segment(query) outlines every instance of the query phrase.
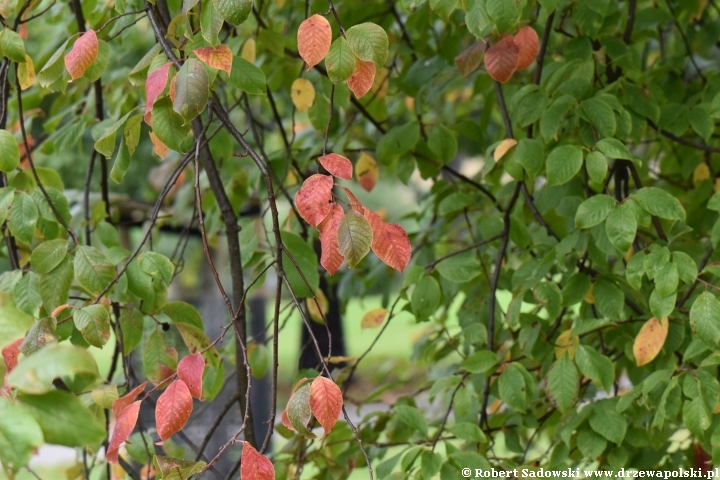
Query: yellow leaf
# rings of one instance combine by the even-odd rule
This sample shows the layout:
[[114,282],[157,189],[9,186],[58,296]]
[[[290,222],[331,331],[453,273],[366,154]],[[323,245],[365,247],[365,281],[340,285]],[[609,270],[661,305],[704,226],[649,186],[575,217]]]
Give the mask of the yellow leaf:
[[299,112],[305,112],[313,104],[315,97],[315,90],[312,84],[309,80],[302,78],[298,78],[293,83],[291,87],[291,96],[293,103]]
[[317,323],[324,324],[323,318],[327,314],[329,307],[328,301],[322,290],[318,288],[315,293],[315,301],[311,298],[306,299],[306,303],[308,311],[312,319]]
[[496,162],[503,158],[506,153],[517,144],[517,140],[510,138],[502,140],[495,150],[493,155]]
[[373,329],[379,327],[383,322],[388,312],[385,308],[378,308],[369,311],[364,315],[361,321],[361,329]]
[[251,63],[254,63],[256,59],[256,42],[254,38],[248,38],[244,44],[241,50],[241,57]]
[[701,162],[695,169],[693,173],[693,183],[696,185],[710,178],[710,170],[708,166],[705,162]]
[[579,338],[576,336],[572,336],[572,330],[566,330],[559,336],[555,342],[555,347],[554,349],[556,358],[560,359],[566,352],[572,360],[574,358],[577,347],[579,343]]
[[716,178],[715,183],[715,192],[719,192],[720,190],[720,178]]
[[368,154],[363,152],[355,163],[355,175],[363,189],[369,192],[373,189],[379,177],[379,170],[376,162],[374,158]]
[[657,318],[653,317],[644,324],[635,339],[633,347],[633,352],[637,366],[642,366],[651,362],[660,352],[665,342],[667,335],[669,326],[667,317],[658,322]]
[[33,62],[31,57],[26,54],[25,57],[25,63],[18,64],[17,76],[22,90],[25,90],[31,86],[32,86],[35,80],[36,76]]
[[594,284],[591,283],[589,288],[585,295],[584,299],[586,303],[590,304],[594,304],[595,302],[594,296],[593,292]]
[[332,356],[330,357],[326,357],[325,359],[327,363],[333,364],[344,363],[349,363],[357,361],[357,357],[351,356]]

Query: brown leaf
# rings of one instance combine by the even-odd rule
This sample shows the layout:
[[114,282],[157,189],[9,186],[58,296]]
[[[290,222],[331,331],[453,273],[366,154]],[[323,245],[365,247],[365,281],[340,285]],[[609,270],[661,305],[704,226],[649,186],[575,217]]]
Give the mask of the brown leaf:
[[517,145],[518,142],[514,139],[510,138],[505,138],[507,139],[502,140],[495,150],[493,156],[496,163],[512,148]]
[[178,364],[177,372],[178,374],[178,378],[186,384],[192,396],[196,398],[200,399],[202,395],[202,378],[205,366],[205,361],[200,353],[197,353],[183,357]]
[[517,67],[519,56],[519,49],[513,38],[509,36],[502,39],[490,47],[485,54],[485,62],[486,68],[490,76],[495,80],[501,83],[507,82],[511,77]]
[[329,434],[334,426],[342,410],[343,402],[342,393],[338,386],[331,379],[324,377],[316,377],[311,384],[310,397],[310,406],[313,414],[318,421],[323,426],[325,436]]
[[117,420],[125,408],[134,402],[138,395],[143,392],[145,387],[148,382],[144,382],[136,387],[125,395],[121,397],[114,401],[112,406],[113,414]]
[[95,30],[88,30],[80,36],[73,46],[70,52],[65,56],[64,60],[67,71],[69,71],[72,81],[82,76],[86,70],[94,61],[97,56],[99,47],[97,36]]
[[474,43],[458,55],[454,59],[456,65],[463,76],[467,76],[478,68],[482,63],[483,58],[487,46],[486,42],[479,40]]
[[411,258],[412,252],[412,248],[406,232],[400,225],[387,223],[382,220],[379,215],[365,208],[364,215],[373,230],[372,249],[379,259],[391,267],[401,272],[403,272]]
[[248,442],[244,442],[241,460],[241,471],[240,478],[243,480],[275,480],[275,472],[272,462],[266,457],[261,454]]
[[535,30],[529,26],[525,26],[515,35],[514,39],[515,43],[519,50],[518,60],[516,66],[516,70],[523,70],[530,66],[535,60],[539,51],[539,39]]
[[334,275],[343,263],[344,258],[339,252],[337,238],[337,234],[344,212],[341,206],[336,203],[332,205],[331,211],[323,221],[319,225],[321,249],[321,253],[320,264],[327,270],[330,275]]
[[306,179],[300,189],[296,194],[295,199],[298,211],[305,221],[312,226],[316,227],[326,218],[332,207],[332,189],[334,183],[332,177],[328,175],[314,174]]
[[352,180],[352,172],[353,168],[350,160],[343,156],[333,153],[332,153],[319,157],[318,161],[330,174],[336,177],[347,180]]
[[653,317],[644,324],[637,335],[634,342],[633,351],[637,365],[642,366],[651,362],[661,351],[667,336],[669,325],[667,317],[658,322],[657,318]]
[[155,412],[156,428],[161,440],[155,444],[162,445],[164,441],[182,429],[189,418],[193,408],[193,400],[187,385],[181,380],[176,380],[171,383],[158,399]]
[[387,315],[388,311],[383,308],[377,308],[367,312],[362,318],[361,323],[361,329],[373,329],[379,327],[382,323]]
[[355,174],[361,187],[368,192],[372,190],[376,184],[379,177],[379,170],[376,162],[374,158],[366,153],[363,152],[355,163]]
[[372,87],[374,80],[376,67],[374,63],[370,61],[363,61],[357,58],[355,68],[351,76],[346,83],[357,99],[363,97]]
[[298,50],[301,57],[307,64],[306,70],[310,70],[314,66],[324,59],[330,48],[332,40],[332,30],[328,21],[322,15],[316,14],[303,21],[299,27],[297,36]]
[[215,47],[204,47],[193,50],[198,59],[214,69],[226,71],[226,73],[230,74],[232,69],[232,53],[229,47],[225,45],[219,45]]
[[118,418],[109,443],[106,455],[107,461],[111,464],[118,464],[118,453],[120,445],[125,442],[132,432],[137,422],[141,401],[139,400],[134,402],[122,411]]

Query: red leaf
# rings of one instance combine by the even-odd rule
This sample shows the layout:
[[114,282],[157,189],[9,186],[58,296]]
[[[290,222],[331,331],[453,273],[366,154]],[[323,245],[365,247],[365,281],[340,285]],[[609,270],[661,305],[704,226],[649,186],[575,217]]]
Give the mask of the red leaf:
[[516,69],[519,58],[519,49],[512,37],[506,37],[501,40],[490,47],[485,54],[485,62],[486,68],[490,76],[495,80],[501,83],[505,83],[509,80]]
[[328,175],[314,174],[306,179],[298,192],[296,193],[295,200],[298,210],[303,219],[313,227],[317,227],[328,214],[332,206],[332,195],[333,181],[332,177]]
[[365,212],[365,208],[356,196],[349,189],[345,187],[340,187],[344,190],[349,201],[349,207],[354,210],[362,214]]
[[121,414],[118,418],[107,449],[106,457],[109,463],[114,464],[118,464],[118,451],[121,444],[126,441],[132,432],[136,424],[138,417],[141,401],[134,402],[129,406],[123,410]]
[[327,54],[330,48],[332,40],[332,30],[328,21],[321,15],[316,14],[303,21],[299,27],[297,36],[298,50],[301,57],[307,64],[306,70],[310,70],[314,66],[320,62]]
[[357,58],[355,68],[351,76],[347,81],[347,85],[357,98],[363,97],[372,87],[374,80],[376,67],[374,63],[370,61],[363,61]]
[[193,401],[189,390],[186,384],[181,380],[176,380],[170,384],[157,401],[155,415],[157,432],[162,441],[155,444],[162,445],[165,440],[182,429],[190,416],[193,408]]
[[125,395],[121,397],[114,401],[112,406],[113,414],[117,420],[125,408],[134,402],[138,395],[143,392],[145,387],[148,382],[144,382],[136,387]]
[[337,236],[340,223],[344,215],[344,212],[341,206],[336,203],[332,206],[330,214],[321,222],[318,228],[320,232],[321,254],[320,263],[331,275],[334,275],[343,263],[344,257],[339,253],[338,246]]
[[318,160],[323,167],[332,175],[341,179],[352,180],[352,163],[346,157],[333,153],[321,156]]
[[73,80],[82,76],[86,70],[94,61],[97,56],[99,47],[97,37],[94,30],[89,30],[82,34],[74,44],[71,50],[64,58],[65,65]]
[[411,245],[406,232],[400,225],[386,223],[375,213],[365,208],[364,216],[370,224],[373,231],[372,249],[379,259],[399,272],[403,272],[411,257],[412,253]]
[[166,64],[149,74],[146,81],[145,88],[146,103],[145,105],[146,123],[150,123],[147,114],[151,112],[153,104],[160,93],[165,89],[167,82],[169,69],[172,63],[166,63]]
[[196,49],[193,51],[200,60],[212,68],[225,71],[226,73],[230,74],[232,69],[232,53],[229,47],[225,45],[219,45],[216,47],[205,47]]
[[18,362],[17,358],[21,352],[19,348],[24,339],[21,338],[2,348],[2,356],[6,365],[6,370],[4,378],[4,390],[7,396],[11,396],[10,387],[8,380],[9,375],[16,366]]
[[275,473],[273,465],[269,459],[261,454],[248,442],[243,442],[244,444],[241,460],[241,473],[240,478],[243,480],[275,480]]
[[525,26],[515,35],[514,40],[519,50],[519,54],[517,63],[516,70],[523,70],[530,66],[534,62],[539,50],[539,39],[535,30],[529,26]]
[[325,377],[318,377],[311,383],[310,406],[313,414],[323,427],[325,435],[329,434],[336,422],[342,410],[343,402],[342,393],[338,386],[332,380]]
[[192,396],[196,398],[200,399],[202,395],[202,377],[205,366],[205,362],[201,354],[198,353],[186,356],[179,362],[177,370],[178,378],[186,384]]

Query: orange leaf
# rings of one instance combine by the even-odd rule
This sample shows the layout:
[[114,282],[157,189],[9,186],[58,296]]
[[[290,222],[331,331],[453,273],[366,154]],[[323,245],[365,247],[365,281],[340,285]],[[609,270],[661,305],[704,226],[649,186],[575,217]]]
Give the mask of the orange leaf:
[[121,444],[126,441],[132,432],[137,422],[141,401],[139,400],[134,402],[129,406],[123,410],[121,414],[118,418],[107,449],[106,457],[109,463],[114,464],[118,464],[118,451]]
[[512,37],[506,37],[501,40],[490,47],[485,54],[485,62],[486,68],[490,76],[495,80],[501,83],[505,83],[510,79],[517,67],[519,56],[519,49]]
[[340,414],[343,404],[342,393],[338,386],[332,380],[325,377],[316,377],[311,384],[310,405],[313,414],[318,421],[323,427],[325,435],[329,434],[334,426]]
[[658,322],[657,318],[653,317],[643,325],[635,339],[633,347],[633,353],[638,366],[642,366],[651,362],[660,352],[665,342],[667,335],[669,326],[667,317]]
[[143,392],[145,387],[148,382],[144,382],[136,387],[125,395],[119,398],[113,402],[112,410],[115,417],[117,420],[119,418],[123,410],[129,405],[133,403],[139,394]]
[[412,250],[410,242],[406,232],[400,225],[385,222],[375,213],[365,208],[364,215],[370,224],[373,231],[372,249],[379,259],[391,267],[401,272],[403,272],[411,258]]
[[310,70],[314,66],[320,62],[328,54],[332,40],[332,30],[330,24],[323,16],[316,14],[303,21],[299,27],[297,36],[298,50],[301,57],[307,64],[306,70]]
[[363,97],[372,87],[374,80],[376,67],[374,63],[370,61],[363,61],[357,58],[355,68],[351,76],[347,81],[347,85],[357,98]]
[[376,328],[380,326],[384,320],[388,312],[385,308],[377,308],[367,312],[362,318],[361,323],[361,329],[372,329]]
[[349,189],[345,187],[341,187],[345,192],[348,198],[349,202],[349,207],[354,210],[362,214],[365,212],[365,208],[359,200]]
[[162,445],[165,440],[182,429],[190,416],[193,408],[193,403],[191,394],[186,384],[181,380],[176,380],[171,383],[158,399],[155,412],[156,428],[161,440],[155,444]]
[[332,207],[332,195],[333,181],[332,177],[328,175],[314,174],[306,179],[298,192],[296,193],[295,200],[298,210],[303,219],[312,226],[316,227],[326,218]]
[[174,104],[176,97],[176,85],[177,75],[176,75],[171,79],[169,88],[168,95],[170,99],[173,103]]
[[529,26],[525,26],[515,35],[514,39],[515,43],[519,50],[518,60],[516,66],[516,70],[523,70],[530,66],[535,59],[539,51],[539,39],[535,30]]
[[507,139],[502,140],[495,150],[493,154],[494,160],[497,162],[512,148],[517,145],[518,142],[514,139],[510,138],[505,138]]
[[341,179],[352,180],[352,164],[346,157],[333,153],[332,153],[319,157],[318,161],[330,174]]
[[202,395],[202,377],[205,366],[205,362],[201,354],[198,353],[186,356],[179,362],[177,370],[178,378],[186,384],[192,396],[196,398],[200,399]]
[[320,264],[327,270],[330,275],[334,275],[343,263],[344,257],[339,253],[337,237],[338,231],[344,212],[341,206],[336,203],[332,205],[331,211],[325,219],[319,224],[321,251]]
[[[166,64],[149,74],[146,81],[145,88],[146,103],[145,106],[145,113],[147,114],[152,111],[152,107],[156,99],[165,88],[167,83],[169,69],[172,63],[166,63]],[[149,124],[148,118],[145,122]]]
[[355,174],[361,187],[369,193],[374,187],[379,177],[379,170],[376,162],[373,157],[363,152],[358,159],[355,165]]
[[157,155],[164,160],[168,156],[169,152],[169,148],[151,131],[149,134],[153,148],[153,152]]
[[232,67],[232,53],[229,47],[225,45],[219,45],[216,47],[205,47],[196,49],[193,51],[198,58],[199,59],[206,64],[211,67],[218,70],[222,70],[230,74]]
[[97,36],[94,30],[89,30],[82,34],[74,44],[70,52],[65,56],[64,60],[67,71],[69,71],[72,81],[82,76],[86,70],[94,61],[97,56],[99,47]]
[[471,45],[458,55],[454,59],[456,65],[463,76],[467,76],[478,68],[481,64],[487,45],[484,41],[480,40]]
[[243,480],[275,480],[275,472],[272,462],[266,457],[261,454],[248,442],[243,442],[244,444],[241,460],[241,471],[240,478]]

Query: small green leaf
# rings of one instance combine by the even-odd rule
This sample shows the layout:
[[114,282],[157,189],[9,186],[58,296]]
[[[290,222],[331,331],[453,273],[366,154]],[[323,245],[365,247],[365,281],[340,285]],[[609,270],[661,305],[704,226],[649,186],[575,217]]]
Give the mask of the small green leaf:
[[606,194],[600,194],[591,197],[583,202],[578,208],[575,218],[575,224],[576,228],[590,228],[600,223],[605,220],[616,205],[616,200]]
[[173,279],[175,268],[171,261],[163,255],[155,252],[145,252],[140,259],[140,266],[142,270],[155,278],[162,280],[169,285]]
[[657,187],[644,187],[635,192],[632,196],[640,205],[647,212],[658,217],[666,219],[685,221],[685,211],[682,205],[678,199],[666,191]]
[[233,57],[231,73],[229,79],[231,84],[250,95],[266,95],[266,78],[264,72],[254,65],[241,57]]
[[563,355],[560,359],[554,362],[549,371],[545,379],[546,387],[546,393],[549,399],[558,409],[561,413],[565,413],[575,402],[578,391],[579,380],[577,370],[573,362],[568,355]]
[[454,283],[464,283],[470,281],[480,275],[482,272],[481,266],[476,254],[472,251],[468,251],[450,257],[437,264],[436,269],[440,276]]
[[526,139],[521,139],[515,149],[514,158],[523,167],[530,178],[535,178],[540,174],[544,165],[544,154],[542,144],[539,140],[524,138]]
[[60,305],[67,303],[69,296],[69,292],[74,276],[74,265],[71,256],[66,256],[52,271],[46,274],[41,274],[39,282],[39,289],[45,310],[50,312]]
[[153,132],[165,145],[174,150],[180,152],[182,151],[181,144],[187,135],[190,129],[190,125],[185,123],[182,116],[175,112],[172,106],[171,101],[167,96],[153,103],[152,116]]
[[606,219],[605,229],[609,240],[616,248],[622,252],[626,252],[631,246],[635,238],[637,230],[637,221],[634,214],[626,204],[622,204],[616,206]]
[[[64,62],[62,61],[65,50],[70,39],[68,38],[55,52],[49,60],[45,64],[38,74],[38,82],[43,88],[47,88],[62,76],[64,69]],[[158,52],[160,49],[160,44],[156,45]]]
[[202,472],[206,464],[204,461],[194,461],[155,455],[153,459],[153,463],[157,472],[160,472],[160,478],[163,480],[184,480],[188,479],[193,475]]
[[687,284],[692,284],[695,280],[698,274],[697,264],[695,262],[687,253],[677,251],[672,253],[672,261],[677,267],[678,274],[680,279]]
[[604,390],[609,393],[611,391],[615,377],[614,373],[615,369],[611,360],[607,357],[597,352],[591,347],[583,345],[578,345],[575,356],[575,361],[581,373],[585,376],[603,387]]
[[712,349],[716,351],[720,348],[720,323],[717,321],[720,317],[720,301],[717,300],[714,295],[708,292],[704,292],[696,298],[691,308],[689,316],[691,327],[696,336]]
[[583,156],[581,148],[575,145],[563,145],[555,148],[548,156],[546,166],[548,186],[561,185],[566,183],[572,179],[579,171],[582,166]]
[[520,367],[513,363],[508,366],[502,373],[498,379],[498,386],[500,398],[510,407],[520,412],[525,413],[526,397],[526,390],[525,379],[523,375],[520,371]]
[[144,318],[141,312],[135,308],[131,309],[123,309],[119,319],[122,336],[124,354],[127,355],[135,349],[139,344],[142,338]]
[[232,25],[239,25],[246,21],[252,9],[253,0],[213,0],[213,3],[217,11],[224,19],[224,20]]
[[668,296],[662,298],[656,289],[654,289],[650,296],[648,303],[650,307],[651,312],[656,318],[661,319],[667,317],[673,312],[677,295],[675,291]]
[[430,276],[426,276],[415,286],[411,300],[411,304],[413,312],[419,320],[427,320],[438,308],[440,303],[441,293],[439,282]]
[[74,260],[74,268],[76,277],[79,283],[92,294],[99,294],[112,282],[116,275],[116,271],[115,267],[104,254],[94,247],[84,246],[78,246]]
[[467,357],[461,364],[461,368],[472,373],[484,373],[489,369],[498,363],[497,353],[487,350],[480,350]]
[[0,460],[5,468],[11,472],[15,473],[21,468],[27,465],[34,451],[44,443],[42,431],[36,420],[22,405],[16,404],[5,398],[0,398]]
[[428,147],[438,156],[440,161],[445,164],[454,159],[457,154],[458,146],[457,140],[454,133],[449,129],[443,125],[437,125],[431,132],[428,139]]
[[589,424],[593,430],[608,440],[617,444],[621,444],[625,436],[627,429],[627,422],[624,417],[613,408],[608,400],[593,403],[593,410],[589,419]]
[[486,5],[487,13],[495,23],[499,33],[503,33],[514,27],[518,20],[520,15],[520,7],[519,2],[504,0],[487,0]]
[[608,157],[614,159],[620,159],[633,160],[635,159],[625,145],[625,144],[614,138],[604,138],[597,142],[596,147],[598,150]]
[[286,413],[291,424],[296,431],[305,437],[311,439],[315,438],[315,434],[308,430],[307,426],[312,418],[312,411],[310,405],[310,390],[311,382],[305,382],[300,388],[293,393],[287,405]]
[[36,223],[39,217],[39,212],[37,207],[31,196],[21,191],[12,202],[8,226],[13,236],[25,243],[30,244],[34,237]]
[[586,156],[586,166],[590,180],[597,183],[602,183],[607,175],[608,169],[608,164],[605,156],[599,152],[593,151]]
[[0,130],[0,171],[8,173],[13,171],[18,167],[20,160],[19,146],[14,136],[6,130]]
[[372,61],[378,67],[382,67],[387,60],[389,44],[388,37],[384,29],[373,23],[367,22],[353,26],[347,30],[345,36],[352,51],[360,60],[367,61]]
[[75,312],[74,317],[74,322],[77,329],[81,332],[83,337],[89,344],[99,348],[103,347],[110,337],[110,319],[107,309],[102,305],[97,304],[85,307]]
[[600,315],[612,320],[619,320],[623,318],[623,313],[624,295],[621,289],[613,282],[607,279],[600,279],[594,284],[593,293],[595,300],[595,305]]
[[31,264],[36,273],[43,274],[49,273],[60,264],[67,255],[68,244],[67,240],[61,239],[56,239],[44,242],[34,249],[31,258]]
[[383,136],[378,143],[376,150],[377,160],[384,165],[388,165],[393,158],[404,154],[413,149],[420,138],[420,130],[417,122],[411,122],[401,126],[394,127]]
[[677,266],[673,263],[669,263],[662,265],[658,272],[655,276],[654,281],[659,297],[666,297],[676,292],[679,281]]
[[596,129],[598,134],[602,137],[610,137],[614,136],[617,126],[614,113],[611,107],[606,103],[598,98],[594,97],[582,102],[581,107],[582,112]]
[[428,428],[427,421],[421,412],[417,408],[406,405],[396,405],[393,410],[394,412],[394,417],[400,421],[422,433],[425,438],[428,434]]
[[23,39],[17,33],[7,27],[0,35],[0,47],[4,55],[14,62],[19,63],[25,63],[25,51]]
[[333,42],[325,59],[325,63],[327,70],[328,76],[333,83],[338,83],[346,81],[352,74],[355,68],[356,62],[356,58],[349,44],[345,38],[341,36]]
[[370,250],[372,244],[373,232],[369,223],[361,214],[354,210],[349,210],[343,217],[337,232],[338,250],[341,255],[347,259],[350,267],[356,266],[367,254]]

